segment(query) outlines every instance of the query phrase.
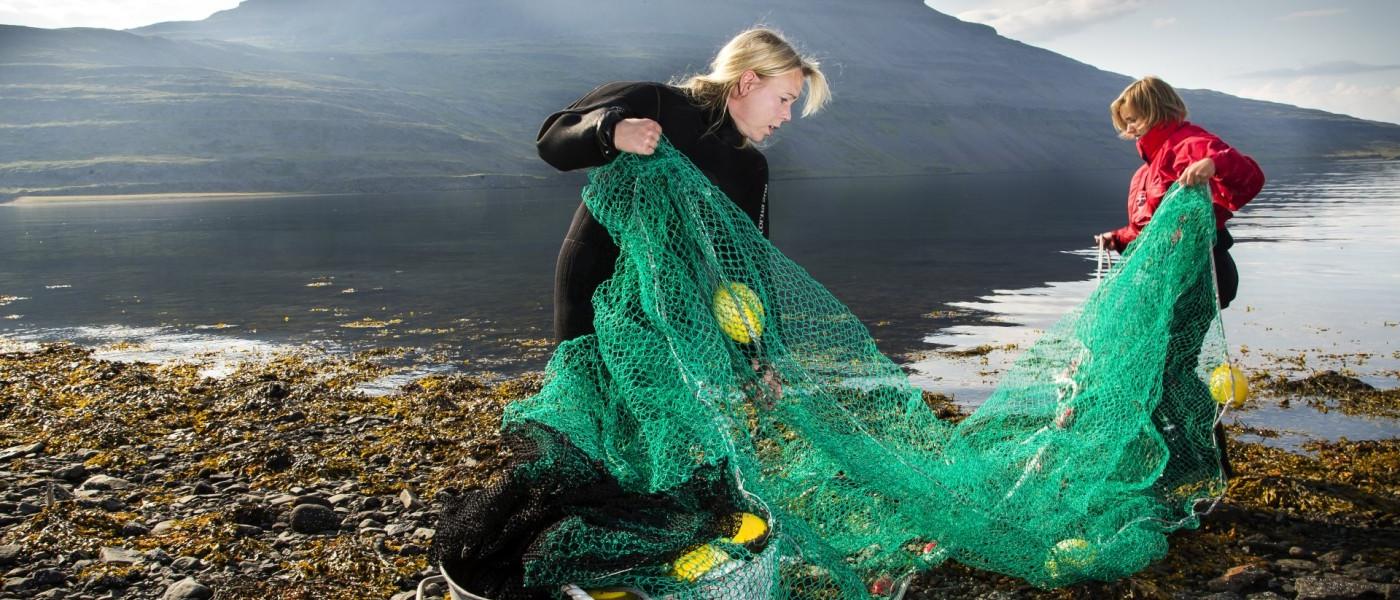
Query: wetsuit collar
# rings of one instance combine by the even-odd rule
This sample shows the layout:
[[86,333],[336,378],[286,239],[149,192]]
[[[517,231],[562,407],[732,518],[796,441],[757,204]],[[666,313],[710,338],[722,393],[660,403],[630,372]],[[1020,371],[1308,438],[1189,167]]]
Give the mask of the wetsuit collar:
[[1185,120],[1179,121],[1164,121],[1155,125],[1143,136],[1137,140],[1137,148],[1140,156],[1145,162],[1149,162],[1171,135],[1181,128],[1188,124]]
[[713,124],[719,121],[718,125],[714,129],[714,133],[720,140],[728,145],[735,147],[741,147],[745,145],[746,140],[740,131],[738,130],[737,125],[730,114],[726,111],[710,111],[708,115],[708,122]]

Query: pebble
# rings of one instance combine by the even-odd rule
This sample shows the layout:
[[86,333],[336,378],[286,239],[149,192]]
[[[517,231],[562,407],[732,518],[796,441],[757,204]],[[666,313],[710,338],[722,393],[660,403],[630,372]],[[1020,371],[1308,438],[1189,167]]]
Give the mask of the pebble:
[[110,547],[103,547],[99,552],[99,558],[102,562],[111,563],[137,564],[142,562],[146,559],[143,554],[134,550],[124,548]]
[[1321,567],[1316,563],[1312,561],[1299,559],[1293,559],[1277,559],[1274,564],[1285,570],[1296,572],[1312,572],[1320,570]]
[[292,530],[301,533],[315,533],[339,528],[340,518],[329,508],[320,504],[300,504],[292,510],[289,523]]
[[145,535],[150,532],[150,529],[140,522],[134,521],[129,521],[123,525],[120,532],[123,537],[137,537]]
[[1295,600],[1347,600],[1374,597],[1383,598],[1392,597],[1386,593],[1394,594],[1396,590],[1388,590],[1389,585],[1338,577],[1327,577],[1307,576],[1298,578],[1294,585],[1296,592]]
[[53,472],[53,476],[69,482],[76,483],[83,480],[89,473],[86,467],[82,463],[78,463],[65,466],[58,469]]
[[199,558],[187,556],[182,556],[174,560],[171,564],[171,568],[177,571],[184,572],[188,572],[196,570],[202,566],[202,562]]
[[415,493],[408,489],[403,489],[398,496],[399,503],[407,510],[415,510],[423,508],[425,505],[423,502]]
[[162,600],[206,600],[213,597],[213,591],[196,580],[191,577],[186,577],[168,587],[162,597]]
[[41,453],[45,446],[44,442],[40,441],[29,444],[13,446],[0,450],[0,461],[6,461],[15,458]]
[[8,544],[4,545],[0,545],[0,567],[7,567],[18,563],[23,551],[23,546],[19,544]]
[[132,484],[128,481],[120,478],[103,475],[95,475],[84,481],[80,487],[83,490],[122,490],[130,488]]

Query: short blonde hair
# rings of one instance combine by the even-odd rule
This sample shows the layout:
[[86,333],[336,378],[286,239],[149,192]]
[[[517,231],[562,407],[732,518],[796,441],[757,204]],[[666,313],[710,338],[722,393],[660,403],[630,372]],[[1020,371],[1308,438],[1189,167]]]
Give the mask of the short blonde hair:
[[1164,81],[1154,76],[1147,76],[1128,85],[1123,91],[1110,105],[1111,119],[1116,130],[1121,134],[1125,131],[1126,125],[1120,113],[1121,108],[1125,105],[1131,105],[1149,129],[1163,121],[1184,121],[1188,115],[1186,104],[1174,89]]
[[711,111],[723,114],[727,111],[727,98],[738,85],[744,72],[751,70],[761,77],[772,77],[800,69],[804,77],[808,93],[803,103],[802,117],[809,116],[819,111],[830,100],[830,91],[818,61],[802,54],[776,30],[764,27],[754,27],[738,34],[722,47],[712,61],[709,73],[691,75],[674,84],[684,90],[698,103]]

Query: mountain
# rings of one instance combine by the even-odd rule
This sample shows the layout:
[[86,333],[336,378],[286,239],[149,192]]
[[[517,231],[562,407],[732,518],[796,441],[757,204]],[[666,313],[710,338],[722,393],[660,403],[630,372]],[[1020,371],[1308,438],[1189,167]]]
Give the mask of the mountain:
[[[0,25],[0,31],[0,193],[109,193],[147,191],[264,190],[370,191],[534,184],[557,176],[534,156],[533,139],[542,119],[605,80],[664,80],[704,68],[716,49],[733,34],[760,21],[779,28],[822,61],[836,96],[828,111],[786,126],[766,152],[776,177],[844,176],[1126,167],[1138,161],[1129,143],[1115,139],[1105,107],[1130,79],[997,35],[994,30],[936,12],[915,0],[779,0],[761,5],[733,1],[621,0],[583,5],[562,0],[414,0],[250,0],[201,21],[162,23],[125,32],[88,29],[42,30]],[[1396,153],[1400,146],[1400,126],[1199,90],[1182,90],[1195,120],[1260,159]]]

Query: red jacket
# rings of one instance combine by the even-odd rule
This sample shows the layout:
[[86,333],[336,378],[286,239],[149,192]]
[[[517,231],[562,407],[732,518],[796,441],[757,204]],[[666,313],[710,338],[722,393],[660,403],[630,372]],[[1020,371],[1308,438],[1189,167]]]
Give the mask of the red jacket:
[[1222,229],[1226,220],[1258,194],[1264,183],[1264,175],[1254,160],[1232,148],[1211,133],[1187,121],[1160,122],[1137,141],[1139,154],[1147,164],[1138,169],[1131,181],[1127,205],[1129,224],[1113,232],[1113,247],[1120,251],[1135,239],[1150,220],[1169,188],[1189,165],[1203,158],[1212,158],[1217,172],[1209,181],[1213,200],[1217,226]]

